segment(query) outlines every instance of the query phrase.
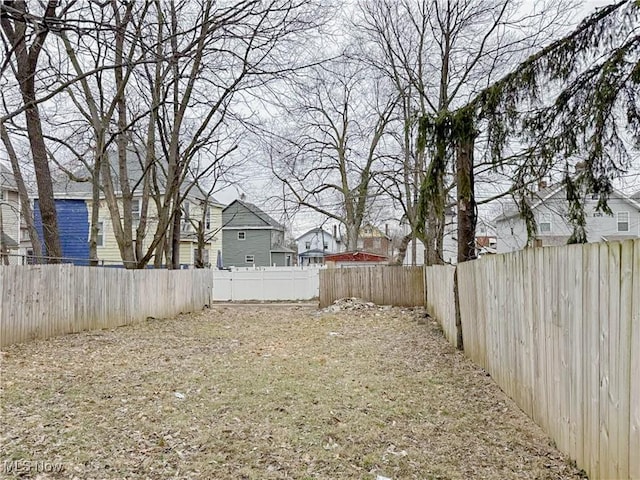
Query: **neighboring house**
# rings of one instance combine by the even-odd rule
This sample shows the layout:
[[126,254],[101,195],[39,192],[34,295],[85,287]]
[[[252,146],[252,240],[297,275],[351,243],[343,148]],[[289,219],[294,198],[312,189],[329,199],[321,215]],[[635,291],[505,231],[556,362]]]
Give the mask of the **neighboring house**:
[[340,241],[333,235],[321,228],[315,228],[299,236],[296,241],[298,252],[298,257],[299,265],[309,265],[324,264],[324,259],[327,254],[338,252]]
[[475,235],[476,245],[476,255],[481,256],[487,254],[493,254],[497,253],[497,233],[495,227],[490,223],[484,219],[478,218],[476,225],[476,231]]
[[[71,181],[66,175],[54,181],[54,192],[63,257],[72,259],[75,264],[87,264],[89,257],[89,238],[92,203],[92,187],[90,182]],[[192,222],[200,218],[205,208],[205,235],[206,241],[203,256],[204,264],[215,263],[216,254],[222,247],[220,231],[223,206],[212,197],[207,198],[199,192],[197,188],[192,188],[186,195],[182,208],[183,212],[181,224],[180,249],[180,264],[186,267],[194,264],[197,247],[197,234]],[[112,224],[110,213],[103,195],[100,196],[98,225],[99,229],[97,251],[98,260],[108,265],[121,265],[122,261]],[[137,159],[133,157],[129,163],[129,177],[131,185],[135,185],[132,202],[133,236],[135,242],[135,229],[140,218],[142,198],[142,169]],[[157,224],[157,211],[154,200],[150,198],[147,216],[147,233],[143,250],[151,243]],[[36,225],[42,237],[42,224],[38,208],[34,208]],[[119,208],[122,213],[122,203],[119,199]]]
[[368,222],[360,229],[357,247],[358,250],[379,255],[386,257],[390,257],[392,254],[392,242],[390,237],[387,232],[383,232],[378,228]]
[[351,251],[353,252],[343,252],[326,255],[325,260],[326,265],[331,268],[336,267],[351,267],[364,266],[387,265],[389,259],[387,256],[375,254],[374,253]]
[[20,208],[21,206],[16,183],[12,171],[0,164],[0,246],[7,254],[17,255],[25,252],[20,252],[21,234],[21,219]]
[[[443,240],[443,257],[442,261],[446,264],[456,264],[457,262],[458,247],[457,230],[457,210],[452,206],[447,206],[445,210],[445,220]],[[453,201],[448,198],[449,203]]]
[[222,254],[224,267],[271,266],[292,266],[295,252],[285,246],[284,227],[256,206],[242,200],[236,200],[222,210]]
[[[587,195],[585,200],[587,242],[612,241],[640,237],[640,201],[633,196],[629,197],[618,191],[614,191],[609,198],[608,205],[613,213],[609,215],[595,210],[598,200],[597,196]],[[573,230],[568,220],[568,207],[565,188],[559,185],[540,189],[529,201],[537,223],[537,233],[532,245],[536,246],[563,245],[567,243]],[[525,222],[515,208],[511,207],[495,219],[498,253],[510,252],[524,248],[528,242]]]

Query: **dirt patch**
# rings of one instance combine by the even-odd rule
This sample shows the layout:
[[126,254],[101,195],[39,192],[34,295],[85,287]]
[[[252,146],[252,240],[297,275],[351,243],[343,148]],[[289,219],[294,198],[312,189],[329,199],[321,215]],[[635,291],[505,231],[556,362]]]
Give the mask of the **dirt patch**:
[[205,312],[169,320],[152,320],[130,327],[75,335],[10,347],[1,355],[1,476],[10,477],[31,462],[27,476],[36,477],[35,461],[64,466],[63,473],[43,473],[41,478],[322,479],[374,479],[379,476],[394,479],[580,479],[580,473],[551,445],[549,439],[497,388],[490,378],[447,344],[435,323],[420,321],[423,312],[393,308],[320,312],[304,306],[250,307],[217,306]]

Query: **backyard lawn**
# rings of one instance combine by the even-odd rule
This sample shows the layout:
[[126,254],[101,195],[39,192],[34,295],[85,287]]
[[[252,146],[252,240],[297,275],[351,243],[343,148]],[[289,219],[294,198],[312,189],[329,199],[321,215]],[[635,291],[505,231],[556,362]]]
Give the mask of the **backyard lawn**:
[[[377,479],[582,479],[580,472],[552,446],[549,439],[500,390],[489,377],[446,343],[436,324],[419,312],[390,308],[374,308],[322,313],[309,306],[215,306],[207,311],[172,319],[150,319],[136,326],[72,335],[10,347],[1,354],[0,478],[21,478],[140,479]],[[64,468],[62,472],[35,473],[48,467]]]

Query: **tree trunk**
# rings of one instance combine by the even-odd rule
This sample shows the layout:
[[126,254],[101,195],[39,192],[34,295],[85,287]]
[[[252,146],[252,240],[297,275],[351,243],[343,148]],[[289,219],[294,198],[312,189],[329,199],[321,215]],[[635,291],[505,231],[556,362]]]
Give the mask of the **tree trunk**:
[[6,148],[16,183],[17,184],[21,207],[21,214],[26,224],[30,240],[33,250],[34,256],[40,260],[43,255],[41,242],[35,226],[33,212],[27,189],[22,176],[17,156],[10,138],[3,124],[0,123],[0,135]]
[[171,242],[171,267],[174,269],[180,269],[180,248],[181,226],[181,219],[182,217],[180,208],[178,207],[176,211],[174,216],[172,233]]
[[1,264],[5,265],[9,265],[9,261],[7,248],[5,244],[5,239],[3,223],[2,206],[0,202],[0,257],[2,260]]
[[357,248],[358,239],[359,235],[358,228],[353,225],[345,225],[347,237],[346,240],[346,251],[355,251]]
[[[14,50],[14,56],[17,65],[16,78],[19,84],[25,111],[27,131],[30,144],[38,192],[39,207],[41,215],[45,248],[48,256],[53,257],[49,259],[49,263],[59,263],[62,252],[58,228],[57,215],[53,193],[53,189],[46,148],[42,130],[42,125],[36,100],[35,89],[35,80],[39,56],[49,31],[47,27],[36,31],[31,47],[27,46],[27,24],[15,19],[12,24],[8,16],[3,16],[0,22],[4,33],[9,40]],[[43,17],[49,19],[56,18],[57,0],[49,0],[46,5]],[[16,2],[11,5],[26,16],[26,2]]]
[[[27,130],[32,154],[38,193],[38,203],[41,216],[45,249],[50,263],[59,263],[63,255],[59,235],[56,206],[54,198],[52,181],[39,111],[35,103],[35,93],[32,79],[27,81],[30,85],[23,87],[23,100],[27,107],[25,111]],[[34,64],[31,72],[36,72]]]
[[412,232],[404,236],[401,241],[397,252],[390,265],[403,265],[406,254],[407,249],[410,243],[412,243],[413,250],[414,250],[412,262],[412,265],[415,265],[415,248],[416,244],[415,239]]
[[[202,220],[198,222],[197,239],[197,245],[196,254],[194,260],[194,266],[197,268],[205,268],[204,260],[205,236],[205,224]],[[205,208],[206,210],[206,203]]]
[[98,221],[99,223],[100,195],[100,178],[101,164],[103,160],[103,155],[105,154],[102,141],[98,141],[96,147],[96,152],[94,165],[92,173],[92,197],[91,222],[89,242],[89,250],[90,266],[97,266],[99,263],[97,252],[97,239],[99,231]]
[[456,147],[457,167],[456,171],[457,181],[457,204],[458,208],[457,217],[457,228],[458,248],[457,259],[459,263],[475,259],[476,255],[475,241],[476,209],[474,189],[473,155],[474,143],[473,139],[461,139]]

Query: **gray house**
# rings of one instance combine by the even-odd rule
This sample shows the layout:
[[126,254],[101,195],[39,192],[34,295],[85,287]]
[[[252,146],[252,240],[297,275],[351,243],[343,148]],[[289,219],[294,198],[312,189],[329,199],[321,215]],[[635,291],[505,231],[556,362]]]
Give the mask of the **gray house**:
[[271,266],[292,266],[295,252],[285,246],[284,227],[253,204],[240,200],[236,200],[222,210],[222,255],[224,267]]
[[[640,237],[640,198],[636,198],[637,193],[629,197],[618,191],[614,191],[609,198],[608,205],[612,212],[610,215],[595,210],[598,200],[596,196],[587,195],[585,199],[586,229],[588,242],[613,241]],[[533,241],[533,246],[566,245],[573,230],[568,220],[568,207],[565,188],[560,185],[540,189],[529,202],[536,219],[537,227],[536,237]],[[516,208],[508,206],[504,213],[494,219],[497,239],[497,253],[504,253],[521,249],[527,245],[527,235],[525,223]]]

